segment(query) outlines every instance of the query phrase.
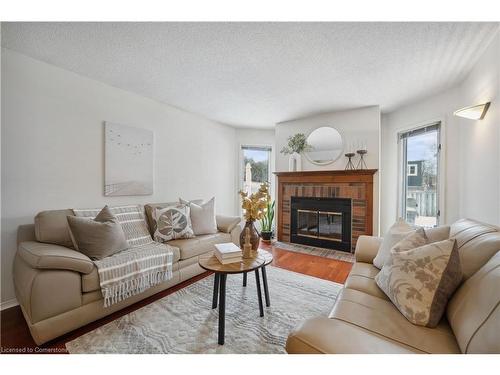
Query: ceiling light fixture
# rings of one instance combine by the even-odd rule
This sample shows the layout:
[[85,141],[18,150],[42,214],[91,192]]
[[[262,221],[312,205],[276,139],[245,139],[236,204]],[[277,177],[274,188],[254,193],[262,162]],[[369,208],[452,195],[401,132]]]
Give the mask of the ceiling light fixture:
[[473,120],[482,120],[485,116],[486,112],[487,112],[490,105],[490,102],[489,102],[481,104],[467,107],[458,110],[454,112],[455,117],[456,116],[461,117]]

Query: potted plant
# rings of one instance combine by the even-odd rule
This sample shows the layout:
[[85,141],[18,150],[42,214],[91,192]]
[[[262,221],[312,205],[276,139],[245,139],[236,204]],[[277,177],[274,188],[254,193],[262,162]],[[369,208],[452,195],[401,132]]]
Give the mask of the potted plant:
[[266,211],[263,217],[260,221],[261,225],[261,231],[260,235],[262,240],[266,242],[270,242],[272,238],[273,234],[272,226],[273,224],[274,217],[275,211],[274,209],[275,205],[275,201],[269,201],[267,205]]
[[280,152],[285,155],[290,155],[289,160],[289,171],[300,171],[302,166],[301,159],[301,152],[307,151],[311,149],[311,146],[307,143],[307,139],[304,133],[298,133],[289,137],[287,146],[283,147]]
[[[250,195],[243,191],[239,191],[242,201],[242,207],[244,210],[244,217],[246,221],[245,227],[241,233],[240,238],[240,246],[243,248],[246,233],[250,233],[250,241],[252,246],[252,250],[256,251],[258,248],[260,239],[254,224],[256,220],[261,220],[266,213],[269,201],[270,201],[269,188],[268,183],[263,183],[257,192]],[[248,227],[249,231],[246,230]]]

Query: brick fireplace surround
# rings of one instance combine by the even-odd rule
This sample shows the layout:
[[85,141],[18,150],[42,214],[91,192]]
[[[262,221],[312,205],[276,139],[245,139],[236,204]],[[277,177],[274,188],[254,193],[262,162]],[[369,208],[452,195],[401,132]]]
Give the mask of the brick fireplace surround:
[[373,175],[378,171],[374,169],[349,171],[345,170],[331,170],[292,172],[275,172],[277,179],[277,235],[278,241],[290,242],[290,204],[292,196],[303,197],[327,197],[352,198],[352,241],[351,252],[354,252],[357,240],[360,235],[372,235],[373,227]]

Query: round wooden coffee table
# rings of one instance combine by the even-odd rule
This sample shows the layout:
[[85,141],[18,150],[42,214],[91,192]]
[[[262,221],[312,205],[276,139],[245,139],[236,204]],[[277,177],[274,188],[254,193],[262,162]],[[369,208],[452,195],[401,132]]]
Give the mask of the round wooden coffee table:
[[255,272],[258,302],[259,302],[260,317],[264,317],[264,313],[259,269],[262,269],[262,278],[266,303],[266,306],[270,306],[270,302],[266,271],[265,267],[273,261],[273,257],[271,253],[264,250],[259,249],[256,258],[244,259],[240,262],[228,264],[221,264],[213,254],[202,255],[199,259],[199,266],[206,270],[214,272],[214,281],[212,309],[219,307],[218,338],[218,344],[224,345],[225,329],[225,308],[226,286],[227,274],[243,274],[243,286],[246,287],[247,281],[247,272]]

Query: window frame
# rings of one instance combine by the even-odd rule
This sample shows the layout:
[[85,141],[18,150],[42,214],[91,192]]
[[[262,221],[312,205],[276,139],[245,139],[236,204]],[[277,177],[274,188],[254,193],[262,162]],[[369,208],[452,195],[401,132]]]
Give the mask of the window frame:
[[438,152],[437,165],[438,172],[437,177],[437,190],[438,194],[436,200],[437,208],[438,212],[436,226],[441,225],[446,222],[446,198],[445,194],[446,188],[446,124],[444,118],[438,118],[398,128],[396,132],[397,142],[397,168],[398,178],[397,180],[398,186],[396,212],[396,217],[406,219],[406,205],[402,195],[406,190],[407,179],[403,172],[403,165],[407,165],[406,155],[404,155],[404,149],[401,135],[408,132],[418,130],[435,124],[439,124]]
[[[407,164],[408,169],[407,171],[407,175],[410,176],[418,176],[418,164]],[[411,172],[412,167],[414,167],[415,171],[413,172]]]
[[270,192],[273,197],[273,187],[274,185],[272,177],[273,161],[273,146],[270,144],[251,144],[243,143],[239,145],[239,158],[238,171],[239,169],[238,178],[238,183],[237,185],[239,190],[242,190],[244,186],[244,175],[245,173],[243,165],[244,155],[244,148],[264,148],[269,149],[269,160],[268,175],[268,179],[270,186]]

